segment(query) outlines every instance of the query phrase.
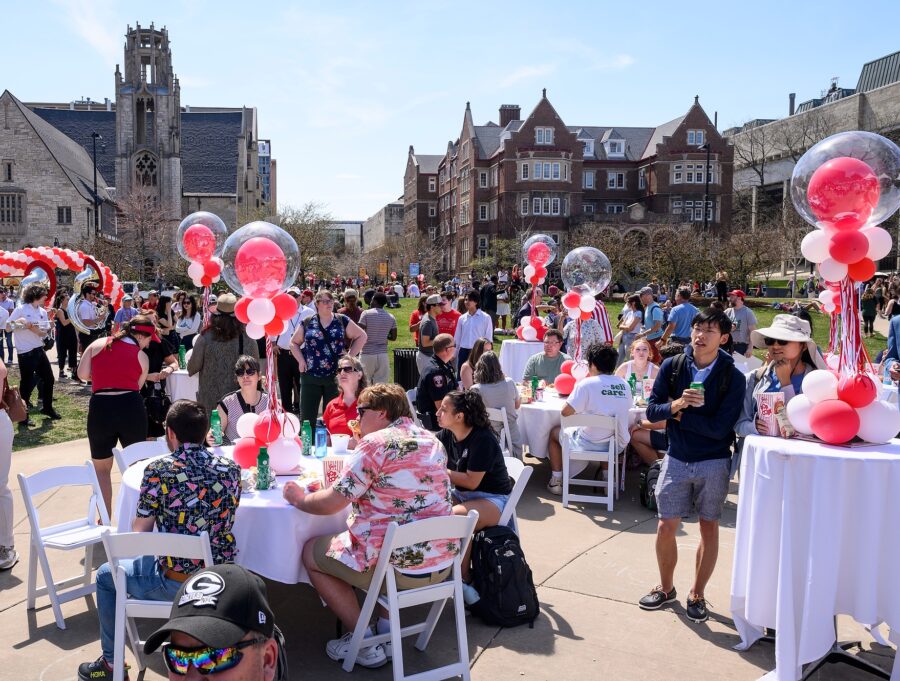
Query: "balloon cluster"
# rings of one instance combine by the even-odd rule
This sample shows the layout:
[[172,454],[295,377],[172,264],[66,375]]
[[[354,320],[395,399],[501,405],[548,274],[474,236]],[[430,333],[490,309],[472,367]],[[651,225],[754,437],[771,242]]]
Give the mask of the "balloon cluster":
[[540,301],[540,287],[545,281],[548,273],[547,268],[557,257],[558,249],[557,243],[549,236],[541,234],[536,234],[524,242],[522,252],[524,260],[528,263],[523,271],[525,278],[532,286],[532,315],[523,316],[516,331],[516,335],[520,340],[531,341],[543,340],[546,329],[538,314],[537,307]]
[[297,468],[301,460],[302,446],[298,438],[300,431],[299,418],[293,414],[280,411],[266,410],[260,414],[246,413],[239,417],[236,427],[240,439],[235,442],[234,459],[242,468],[249,468],[256,465],[258,452],[261,447],[266,447],[270,458],[270,467],[277,474],[289,473]]
[[792,174],[791,195],[796,211],[815,228],[801,241],[801,252],[806,259],[815,263],[827,287],[818,297],[825,311],[832,316],[832,333],[840,322],[839,358],[829,358],[830,369],[810,372],[803,380],[802,392],[787,404],[788,417],[797,432],[813,435],[830,444],[846,443],[857,436],[868,442],[884,443],[900,431],[900,411],[878,398],[877,380],[871,372],[871,364],[860,335],[859,302],[858,291],[854,283],[869,281],[876,273],[876,261],[888,255],[892,247],[891,234],[877,225],[892,215],[900,205],[900,188],[893,182],[900,174],[900,148],[880,135],[864,132],[847,132],[832,136],[816,144],[799,160]]
[[586,362],[580,360],[578,361],[569,359],[563,362],[561,366],[561,372],[554,381],[554,386],[560,396],[566,396],[570,395],[578,381],[588,376],[589,370]]
[[227,228],[222,220],[215,214],[203,211],[198,211],[187,216],[179,225],[176,242],[179,254],[190,263],[187,271],[194,285],[199,288],[207,287],[219,281],[224,264],[220,257],[227,232]]

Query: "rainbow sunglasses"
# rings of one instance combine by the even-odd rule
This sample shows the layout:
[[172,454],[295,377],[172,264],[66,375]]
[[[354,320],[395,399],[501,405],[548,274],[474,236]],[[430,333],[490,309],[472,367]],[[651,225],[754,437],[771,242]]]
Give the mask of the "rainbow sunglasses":
[[242,641],[232,646],[220,648],[207,647],[183,648],[170,644],[164,645],[162,649],[167,668],[173,673],[180,676],[186,676],[191,665],[202,675],[209,675],[218,673],[232,668],[239,664],[243,657],[241,649],[266,642],[266,638],[256,638],[246,641]]

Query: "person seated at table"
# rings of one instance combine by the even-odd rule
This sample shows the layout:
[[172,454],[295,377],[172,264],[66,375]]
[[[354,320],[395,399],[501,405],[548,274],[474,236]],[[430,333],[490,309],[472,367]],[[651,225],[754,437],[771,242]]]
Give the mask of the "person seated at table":
[[[341,638],[327,642],[326,652],[331,659],[341,661],[346,656],[361,610],[354,587],[366,589],[370,584],[388,526],[392,521],[400,524],[452,514],[446,451],[434,435],[413,423],[405,391],[397,384],[377,384],[362,391],[358,399],[359,425],[362,437],[353,453],[349,455],[339,478],[327,489],[309,493],[295,482],[287,482],[282,490],[285,500],[301,511],[316,515],[335,515],[352,503],[354,511],[349,517],[346,531],[310,539],[303,547],[302,558],[312,584],[324,602],[337,616],[348,633]],[[416,588],[443,581],[450,572],[450,563],[459,549],[455,542],[432,542],[413,551],[396,553],[392,558],[398,589]],[[374,645],[360,649],[356,664],[368,667],[382,666],[387,659],[383,645]],[[380,609],[376,633],[384,633],[391,630],[386,612]]]
[[[132,530],[136,532],[165,532],[195,536],[205,530],[208,534],[215,564],[234,562],[236,551],[232,528],[241,493],[240,467],[229,458],[211,454],[203,445],[209,428],[208,411],[195,401],[177,400],[166,415],[166,439],[173,453],[148,462],[144,471]],[[165,556],[145,556],[118,562],[126,571],[126,589],[133,598],[151,600],[172,600],[184,581],[201,567],[201,561]],[[116,599],[114,576],[109,563],[104,563],[96,573],[96,599],[99,622],[102,655],[94,661],[78,666],[79,681],[103,681],[112,678]]]
[[660,368],[650,360],[652,350],[650,342],[643,338],[632,341],[630,352],[631,360],[620,365],[615,371],[615,375],[627,381],[633,372],[639,382],[645,379],[655,379]]
[[522,459],[522,443],[517,420],[518,410],[521,405],[521,398],[514,381],[504,375],[497,355],[491,351],[483,353],[476,366],[474,376],[475,383],[472,388],[480,393],[486,407],[491,408],[505,408],[507,413],[507,419],[512,447],[511,454],[517,458]]
[[742,411],[735,427],[736,434],[740,437],[751,435],[779,435],[777,431],[770,431],[766,420],[758,416],[756,395],[770,392],[783,392],[786,404],[802,391],[802,381],[806,374],[814,370],[827,368],[812,339],[808,322],[794,315],[780,314],[774,317],[770,327],[752,330],[751,342],[754,347],[767,349],[766,364],[747,375]]
[[460,377],[459,383],[462,389],[470,389],[474,383],[474,371],[477,362],[484,352],[492,350],[493,346],[492,341],[483,337],[476,340],[469,355],[466,360],[460,367],[459,373]]
[[363,365],[360,360],[354,357],[344,356],[338,361],[338,385],[339,395],[327,404],[323,413],[323,421],[329,434],[340,434],[354,436],[348,424],[349,421],[358,419],[357,405],[359,395],[368,385]]
[[596,343],[589,347],[586,356],[589,368],[589,377],[577,382],[561,411],[563,417],[578,414],[590,414],[616,417],[617,421],[615,434],[607,428],[595,427],[581,427],[561,432],[561,426],[556,426],[551,430],[549,440],[549,457],[551,468],[551,477],[546,488],[552,494],[561,496],[563,491],[562,476],[562,437],[569,437],[573,446],[581,450],[606,451],[608,444],[601,444],[603,440],[615,435],[618,450],[622,452],[629,442],[629,410],[633,403],[630,387],[624,380],[613,375],[619,353],[612,346]]
[[523,379],[526,383],[534,376],[548,384],[552,384],[560,373],[563,362],[571,358],[561,351],[563,340],[563,334],[555,329],[548,329],[545,333],[543,341],[543,351],[531,356],[526,364],[523,375]]
[[[651,465],[668,450],[668,438],[666,434],[666,421],[651,422],[645,418],[640,418],[630,429],[630,446],[638,455],[645,465]],[[663,360],[684,353],[684,345],[671,340],[658,349]]]
[[[452,498],[454,502],[453,513],[457,515],[465,515],[471,510],[477,510],[479,515],[475,530],[496,526],[513,490],[498,439],[493,429],[480,393],[472,390],[457,390],[449,393],[443,400],[437,415],[441,430],[435,435],[447,451],[449,477],[453,485]],[[462,561],[462,580],[468,583],[470,570],[469,561],[471,544]]]
[[[269,405],[269,394],[261,389],[260,384],[261,378],[259,361],[255,358],[248,355],[242,355],[238,359],[234,367],[235,376],[239,386],[239,390],[229,393],[218,403],[216,410],[219,414],[224,439],[223,444],[230,445],[235,443],[240,437],[237,430],[237,422],[242,415],[248,413],[260,414],[267,410]],[[213,444],[210,433],[209,444]]]
[[435,431],[439,429],[436,417],[437,410],[446,394],[453,390],[457,389],[456,373],[452,365],[456,347],[453,338],[447,334],[438,334],[434,340],[434,355],[425,366],[424,372],[420,375],[415,403],[415,407],[421,421],[427,429]]

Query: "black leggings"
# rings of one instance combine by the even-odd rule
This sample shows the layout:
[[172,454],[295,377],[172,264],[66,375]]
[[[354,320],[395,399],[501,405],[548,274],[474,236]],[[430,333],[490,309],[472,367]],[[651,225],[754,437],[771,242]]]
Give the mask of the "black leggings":
[[57,334],[56,344],[58,357],[58,365],[61,372],[66,365],[68,360],[68,366],[74,371],[77,365],[77,348],[78,342],[76,333],[74,329],[70,331],[63,330]]
[[26,401],[30,401],[32,392],[40,379],[39,395],[43,402],[42,411],[49,411],[53,409],[53,391],[55,380],[49,360],[43,348],[40,347],[25,353],[19,353],[18,357],[21,376],[21,395]]
[[864,333],[874,333],[874,322],[875,318],[869,316],[863,315],[863,329]]
[[90,400],[87,421],[87,432],[92,459],[109,459],[112,455],[112,450],[119,441],[123,447],[146,440],[148,427],[146,411],[143,398],[138,391],[119,394],[95,393]]

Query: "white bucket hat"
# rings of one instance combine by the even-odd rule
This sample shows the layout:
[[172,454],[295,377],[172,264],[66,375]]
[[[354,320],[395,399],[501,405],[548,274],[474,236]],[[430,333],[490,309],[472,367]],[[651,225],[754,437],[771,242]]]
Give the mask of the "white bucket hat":
[[817,368],[827,370],[827,366],[811,336],[811,331],[809,322],[799,317],[788,314],[779,314],[774,317],[770,327],[753,330],[751,334],[751,342],[754,347],[761,348],[765,347],[765,338],[770,338],[778,340],[794,341],[806,344],[809,354]]

